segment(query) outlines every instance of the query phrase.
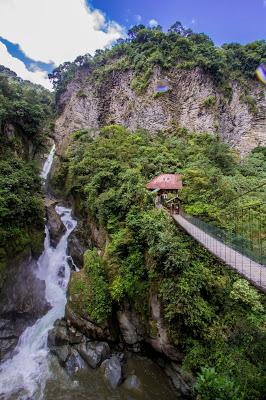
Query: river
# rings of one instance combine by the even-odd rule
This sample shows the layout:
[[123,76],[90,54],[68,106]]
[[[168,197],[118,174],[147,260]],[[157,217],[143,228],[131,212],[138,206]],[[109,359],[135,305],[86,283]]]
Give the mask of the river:
[[[133,400],[137,399],[148,400],[160,400],[167,397],[168,400],[177,399],[177,394],[172,389],[168,380],[161,369],[150,360],[146,358],[130,355],[127,364],[127,372],[137,374],[141,380],[142,388],[139,393],[130,393],[122,386],[113,392],[105,383],[101,371],[88,369],[82,370],[73,375],[69,375],[49,352],[47,340],[49,330],[53,328],[55,321],[63,317],[67,298],[67,288],[70,276],[70,270],[67,259],[67,242],[70,234],[76,226],[77,222],[72,215],[71,209],[58,204],[56,211],[67,229],[55,249],[51,246],[47,225],[45,230],[44,250],[38,260],[36,273],[39,279],[44,280],[46,288],[45,293],[46,300],[51,306],[49,311],[23,332],[16,347],[12,357],[0,365],[0,400],[80,400],[85,399],[96,400]],[[46,183],[52,164],[56,146],[53,146],[40,174]]]

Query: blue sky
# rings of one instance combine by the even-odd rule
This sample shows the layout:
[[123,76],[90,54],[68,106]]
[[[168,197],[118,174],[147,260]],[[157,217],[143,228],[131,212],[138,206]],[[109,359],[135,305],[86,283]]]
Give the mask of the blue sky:
[[141,16],[143,24],[147,24],[150,19],[155,19],[166,30],[174,21],[179,20],[184,24],[199,32],[203,32],[209,35],[218,45],[227,42],[239,42],[243,44],[252,41],[259,39],[266,39],[266,1],[260,0],[155,0],[91,0],[93,6],[102,10],[111,18],[123,25],[127,25],[134,24],[137,20],[136,16]]
[[51,86],[47,78],[47,73],[64,61],[73,61],[79,54],[93,53],[96,48],[102,48],[109,45],[115,40],[120,37],[133,25],[140,23],[146,25],[159,23],[165,30],[178,19],[186,26],[191,28],[196,32],[203,32],[209,35],[218,46],[226,42],[239,42],[243,44],[260,39],[266,39],[266,0],[109,0],[0,0],[0,63],[14,70],[21,77],[43,85],[50,88]]

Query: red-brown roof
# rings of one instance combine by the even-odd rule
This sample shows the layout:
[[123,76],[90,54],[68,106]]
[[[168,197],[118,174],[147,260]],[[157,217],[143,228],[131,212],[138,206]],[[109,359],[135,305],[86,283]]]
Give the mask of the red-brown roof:
[[146,186],[147,189],[175,190],[183,188],[182,187],[182,178],[180,174],[161,174],[150,181]]

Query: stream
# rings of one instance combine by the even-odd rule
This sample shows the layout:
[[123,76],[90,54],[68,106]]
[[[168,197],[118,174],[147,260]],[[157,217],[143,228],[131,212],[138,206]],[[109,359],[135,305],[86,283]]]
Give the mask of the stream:
[[[114,391],[109,388],[103,378],[101,370],[93,370],[89,368],[80,371],[70,376],[59,364],[56,358],[50,354],[47,344],[48,331],[53,328],[55,321],[64,317],[65,307],[67,300],[67,288],[70,276],[70,269],[68,264],[67,243],[70,233],[75,229],[77,222],[73,217],[71,209],[57,204],[56,211],[67,229],[55,249],[51,246],[47,225],[45,230],[44,250],[38,260],[36,273],[37,277],[45,282],[45,297],[50,306],[49,311],[23,332],[13,353],[12,357],[0,365],[0,400],[81,400],[85,399],[92,400],[160,400],[167,397],[168,400],[173,400],[177,398],[177,393],[173,390],[169,381],[161,369],[149,359],[130,354],[127,364],[127,373],[137,374],[142,384],[142,390],[138,393],[130,393],[123,385]],[[41,172],[41,176],[44,180],[45,185],[51,168],[55,151],[55,146],[53,146]]]

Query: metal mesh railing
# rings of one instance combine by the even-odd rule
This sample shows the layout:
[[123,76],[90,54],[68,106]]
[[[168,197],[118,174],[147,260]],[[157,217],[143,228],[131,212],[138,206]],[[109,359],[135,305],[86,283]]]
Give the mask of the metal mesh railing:
[[211,223],[203,221],[195,216],[191,216],[180,210],[180,214],[189,222],[211,237],[215,239],[257,263],[262,265],[266,265],[266,233],[261,232],[260,219],[256,218],[254,224],[250,223],[250,215],[246,214],[242,216],[242,219],[238,218],[227,225],[232,229],[223,229],[218,227]]

